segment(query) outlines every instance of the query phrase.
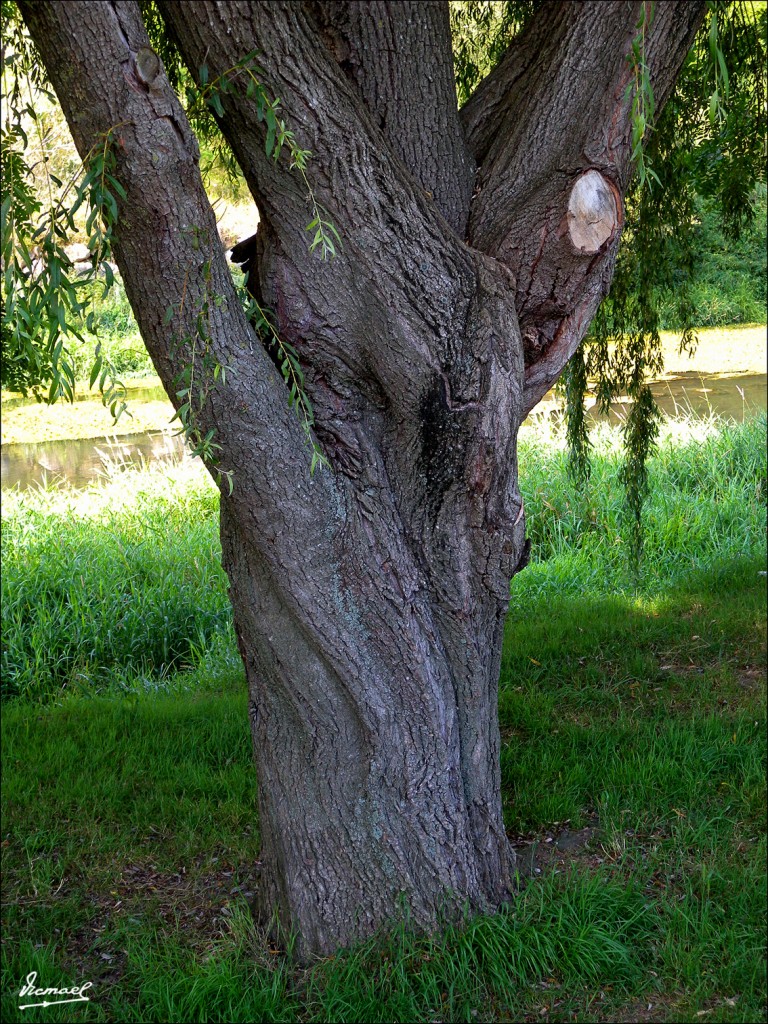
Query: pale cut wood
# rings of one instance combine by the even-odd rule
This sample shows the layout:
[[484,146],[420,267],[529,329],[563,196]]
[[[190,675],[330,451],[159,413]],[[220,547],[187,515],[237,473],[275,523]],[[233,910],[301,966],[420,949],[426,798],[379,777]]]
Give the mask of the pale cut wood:
[[613,188],[608,180],[596,170],[589,170],[578,178],[572,189],[568,205],[568,224],[571,241],[576,249],[585,253],[596,253],[614,234],[618,225],[618,210]]

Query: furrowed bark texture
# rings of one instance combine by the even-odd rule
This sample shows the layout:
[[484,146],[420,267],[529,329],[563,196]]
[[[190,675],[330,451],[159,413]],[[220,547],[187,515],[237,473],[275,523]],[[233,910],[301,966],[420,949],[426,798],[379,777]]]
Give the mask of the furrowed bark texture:
[[310,5],[323,38],[345,75],[356,85],[372,119],[378,125],[405,167],[435,202],[442,215],[459,235],[464,236],[476,167],[467,146],[457,110],[447,4],[433,0],[404,0],[396,5],[379,0],[350,2],[323,2]]
[[[279,376],[240,310],[199,175],[197,145],[162,69],[147,83],[140,54],[147,42],[136,3],[24,2],[20,5],[83,156],[113,128],[116,175],[128,192],[117,225],[115,255],[145,340],[167,390],[190,359],[201,374],[200,345],[229,372],[210,390],[199,412],[201,428],[215,428],[224,468],[235,470],[233,494],[221,493],[222,549],[248,681],[263,843],[260,912],[297,931],[303,953],[324,953],[385,926],[407,907],[414,925],[428,929],[444,917],[495,909],[509,897],[512,860],[501,813],[497,687],[510,578],[527,559],[522,503],[517,487],[516,436],[523,413],[557,377],[608,284],[622,221],[622,193],[628,174],[627,59],[640,11],[639,3],[549,4],[459,117],[454,104],[447,11],[440,3],[159,3],[161,12],[192,74],[230,75],[236,88],[222,95],[221,125],[263,215],[256,245],[246,246],[254,289],[275,314],[277,330],[299,353],[329,469],[309,474],[310,451]],[[268,93],[280,97],[286,124],[313,155],[304,180],[264,151],[264,128],[236,62],[256,49]],[[647,41],[659,96],[669,89],[695,26],[699,4],[659,4]],[[326,264],[307,252],[308,184],[344,240],[341,255]],[[208,326],[193,350],[201,310]]]
[[[704,13],[703,3],[637,3],[627,0],[597,2],[548,4],[465,105],[461,114],[471,149],[480,165],[469,223],[470,243],[505,263],[516,276],[515,301],[525,348],[526,373],[524,407],[528,412],[546,393],[582,340],[598,306],[609,287],[623,222],[623,196],[631,171],[630,110],[635,67],[629,58],[633,39],[639,38],[641,11],[647,12],[643,47],[658,111],[663,107]],[[575,205],[580,207],[580,224],[599,224],[604,228],[585,245],[584,233],[569,215]]]

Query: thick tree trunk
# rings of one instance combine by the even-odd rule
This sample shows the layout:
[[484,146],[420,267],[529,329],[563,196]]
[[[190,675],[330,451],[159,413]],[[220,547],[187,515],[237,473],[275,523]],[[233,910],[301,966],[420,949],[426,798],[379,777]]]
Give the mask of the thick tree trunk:
[[[381,510],[374,498],[366,511],[358,499],[335,537],[328,537],[329,558],[355,575],[330,579],[330,595],[303,594],[300,605],[278,582],[240,521],[230,519],[226,501],[221,525],[224,561],[231,583],[239,643],[249,680],[249,705],[258,773],[263,870],[258,904],[266,920],[277,911],[282,922],[299,933],[303,949],[326,954],[345,941],[367,936],[405,912],[419,928],[470,911],[492,911],[510,896],[512,858],[501,815],[497,702],[500,641],[506,603],[498,600],[493,628],[474,637],[472,669],[465,675],[449,662],[431,606],[427,580],[411,568],[405,546],[375,524]],[[378,565],[351,565],[339,547],[358,531],[377,554]]]
[[[300,357],[329,469],[310,475],[306,437],[288,404],[285,386],[239,307],[199,174],[197,145],[162,69],[148,82],[139,58],[149,43],[135,2],[20,2],[21,7],[83,157],[113,129],[116,173],[129,197],[121,204],[114,252],[145,341],[168,392],[187,362],[205,374],[194,339],[205,309],[208,355],[228,369],[198,410],[200,430],[214,429],[235,489],[222,491],[222,547],[249,690],[263,841],[260,913],[297,932],[304,953],[327,953],[407,913],[420,928],[466,911],[492,910],[509,897],[512,860],[501,809],[497,685],[510,579],[527,558],[523,508],[517,485],[516,437],[521,418],[560,373],[609,284],[623,217],[622,195],[629,168],[627,60],[642,5],[632,2],[545,5],[536,27],[519,41],[459,119],[453,100],[446,12],[442,4],[160,2],[159,7],[193,75],[205,64],[211,82],[257,48],[268,91],[281,97],[287,125],[313,154],[306,180],[343,237],[343,253],[328,265],[307,255],[307,184],[263,151],[263,123],[244,88],[225,93],[220,123],[262,211],[262,228],[248,254],[251,279]],[[647,42],[659,95],[665,94],[686,51],[702,5],[661,3]],[[567,125],[556,113],[567,100]]]

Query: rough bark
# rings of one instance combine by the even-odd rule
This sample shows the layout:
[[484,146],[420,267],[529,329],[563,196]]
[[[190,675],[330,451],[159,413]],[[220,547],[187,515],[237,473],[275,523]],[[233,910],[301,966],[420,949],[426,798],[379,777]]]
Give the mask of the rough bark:
[[348,78],[357,86],[368,111],[407,170],[417,180],[455,231],[463,237],[466,228],[475,167],[461,128],[456,101],[448,7],[437,0],[403,0],[395,5],[378,0],[338,2],[334,1],[309,4],[326,45]]
[[[644,6],[649,20],[643,41],[658,111],[663,107],[705,11],[702,3],[665,0],[653,4],[622,0],[595,3],[570,2],[546,5],[547,15],[536,17],[462,109],[462,120],[479,166],[469,225],[470,243],[505,263],[516,276],[515,302],[525,347],[526,377],[524,407],[528,412],[546,393],[582,340],[598,306],[610,286],[623,220],[623,196],[632,169],[630,108],[633,67],[629,57]],[[601,191],[615,202],[616,215],[608,215],[614,227],[595,250],[574,244],[568,213],[581,175],[602,176]]]
[[[224,95],[221,124],[263,215],[253,273],[282,335],[299,353],[329,469],[309,476],[309,451],[282,382],[239,308],[197,168],[197,146],[162,69],[147,82],[140,53],[148,43],[135,3],[25,3],[20,4],[83,156],[116,124],[117,173],[129,196],[121,206],[114,252],[147,346],[168,392],[191,350],[170,340],[194,335],[197,314],[207,303],[211,354],[229,369],[199,412],[203,429],[215,428],[226,468],[235,470],[233,494],[222,493],[222,546],[249,689],[263,843],[260,909],[299,933],[303,952],[324,953],[380,928],[407,908],[417,927],[471,910],[491,910],[509,897],[511,856],[501,813],[497,684],[510,578],[527,557],[516,461],[516,431],[531,397],[562,369],[561,359],[609,276],[622,218],[621,190],[626,179],[627,113],[621,83],[639,4],[547,5],[540,52],[528,51],[525,82],[503,67],[484,89],[492,99],[465,110],[468,143],[480,165],[480,188],[468,204],[472,162],[448,99],[446,14],[441,5],[208,2],[159,4],[191,72],[206,64],[210,81],[257,48],[267,89],[282,100],[285,118],[301,145],[313,151],[307,180],[343,237],[341,256],[327,264],[308,255],[306,185],[280,160],[267,159],[255,106],[243,89]],[[683,54],[688,28],[662,14],[654,52],[670,81]],[[594,118],[587,137],[565,129],[553,112],[569,88],[578,96],[567,110]],[[518,310],[545,340],[523,347]],[[394,60],[390,43],[402,36],[419,61]],[[420,110],[411,110],[402,90],[416,88]],[[604,7],[611,6],[611,32],[600,27]],[[541,171],[525,171],[526,152]],[[427,152],[423,135],[440,142]],[[553,296],[541,313],[545,286]]]

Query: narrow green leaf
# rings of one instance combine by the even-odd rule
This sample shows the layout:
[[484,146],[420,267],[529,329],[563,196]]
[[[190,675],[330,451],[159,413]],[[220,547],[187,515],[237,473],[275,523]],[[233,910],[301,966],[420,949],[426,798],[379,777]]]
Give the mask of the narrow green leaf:
[[111,175],[109,175],[108,180],[114,189],[123,200],[127,199],[127,193],[125,189],[119,181]]
[[89,388],[93,388],[102,366],[102,360],[100,356],[97,356],[94,361],[93,367],[92,367],[89,379]]

